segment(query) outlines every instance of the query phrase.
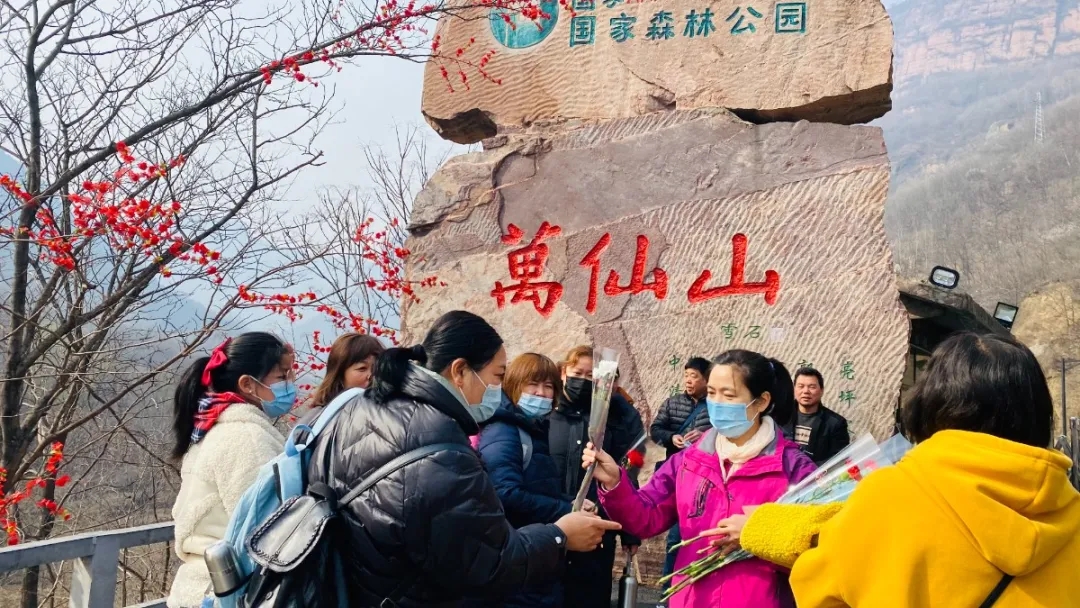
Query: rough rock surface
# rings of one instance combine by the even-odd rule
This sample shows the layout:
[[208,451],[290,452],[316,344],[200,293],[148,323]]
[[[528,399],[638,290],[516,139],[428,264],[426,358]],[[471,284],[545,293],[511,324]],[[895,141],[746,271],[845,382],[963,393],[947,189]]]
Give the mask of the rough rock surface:
[[[446,139],[467,144],[494,135],[503,128],[521,127],[538,121],[623,118],[664,110],[724,107],[753,122],[808,120],[844,124],[867,122],[886,113],[890,107],[893,38],[891,22],[879,0],[831,0],[737,4],[713,4],[693,0],[570,0],[564,4],[551,0],[540,3],[550,17],[535,23],[516,17],[516,27],[508,28],[495,9],[472,9],[459,18],[444,18],[436,29],[440,47],[449,58],[427,63],[422,109],[430,124]],[[497,51],[489,62],[481,56],[490,49]],[[490,79],[482,79],[476,67],[481,66]],[[458,48],[464,49],[460,59],[451,59]]]
[[[873,431],[880,439],[890,427],[907,353],[908,319],[899,301],[882,219],[890,171],[881,132],[876,128],[807,123],[749,124],[722,110],[701,109],[616,120],[547,136],[510,134],[485,151],[453,158],[434,176],[414,205],[409,275],[436,275],[449,286],[424,293],[422,302],[406,307],[403,321],[407,338],[418,339],[440,313],[465,308],[491,320],[506,340],[511,356],[532,350],[557,358],[581,342],[613,347],[622,353],[623,384],[649,417],[681,378],[681,361],[692,355],[713,356],[727,348],[750,348],[781,359],[793,370],[802,362],[815,364],[826,376],[826,404],[851,418],[854,432]],[[520,251],[519,261],[531,259],[527,248],[545,221],[562,229],[542,242],[530,282],[558,282],[563,289],[559,298],[544,286],[518,292],[509,252]],[[731,280],[736,234],[745,236],[745,295],[724,295],[715,291]],[[609,243],[599,256],[589,256],[603,240]],[[634,286],[634,265],[642,270],[638,287]],[[503,287],[503,306],[498,306],[499,285]]]

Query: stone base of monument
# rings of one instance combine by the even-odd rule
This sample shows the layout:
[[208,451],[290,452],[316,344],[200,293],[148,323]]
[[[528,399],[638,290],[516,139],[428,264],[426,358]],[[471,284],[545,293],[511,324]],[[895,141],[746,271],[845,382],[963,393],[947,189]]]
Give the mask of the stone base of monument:
[[416,199],[412,217],[408,277],[418,279],[436,274],[447,286],[423,292],[421,302],[406,305],[402,319],[407,339],[418,339],[438,316],[452,309],[470,310],[489,319],[504,337],[510,356],[534,350],[557,359],[577,344],[595,344],[620,351],[621,382],[649,420],[665,398],[681,389],[682,362],[691,355],[712,356],[731,348],[746,348],[777,358],[790,370],[806,364],[822,370],[826,380],[825,404],[849,418],[853,432],[871,431],[883,438],[891,427],[907,350],[909,321],[900,303],[882,220],[890,170],[879,128],[803,122],[753,125],[720,108],[661,112],[553,132],[504,134],[486,143],[486,150],[449,159]]

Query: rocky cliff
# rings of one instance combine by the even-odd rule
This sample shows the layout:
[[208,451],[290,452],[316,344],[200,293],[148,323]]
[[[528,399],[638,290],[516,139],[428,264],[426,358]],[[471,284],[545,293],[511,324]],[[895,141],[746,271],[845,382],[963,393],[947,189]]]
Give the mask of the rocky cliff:
[[889,9],[894,21],[897,56],[894,76],[898,91],[917,83],[923,76],[951,72],[962,72],[1051,58],[1080,56],[1080,7],[1076,0],[909,0]]
[[894,111],[876,123],[884,129],[893,168],[892,188],[886,209],[886,224],[895,260],[902,274],[924,277],[936,263],[959,269],[962,288],[991,310],[997,301],[1021,304],[1015,334],[1031,346],[1050,371],[1059,356],[1080,357],[1080,334],[1076,334],[1073,300],[1080,307],[1080,288],[1065,290],[1062,285],[1080,286],[1080,224],[1075,219],[1080,213],[1080,154],[1076,149],[1080,128],[1074,118],[1080,110],[1080,2],[1073,0],[910,0],[886,5],[896,28]]

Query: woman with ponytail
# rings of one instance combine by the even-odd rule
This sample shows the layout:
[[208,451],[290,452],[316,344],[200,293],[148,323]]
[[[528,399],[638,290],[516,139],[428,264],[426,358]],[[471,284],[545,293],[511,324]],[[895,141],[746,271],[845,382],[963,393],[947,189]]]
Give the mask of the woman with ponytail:
[[[743,508],[774,501],[815,469],[813,462],[793,443],[786,439],[780,430],[795,410],[791,377],[781,362],[750,351],[730,350],[715,358],[707,383],[707,409],[712,427],[693,445],[668,458],[642,490],[635,489],[626,475],[609,455],[589,444],[583,456],[583,467],[596,462],[595,478],[600,485],[599,500],[610,518],[621,523],[627,532],[645,538],[663,533],[677,523],[683,540],[717,533],[718,521],[743,512]],[[676,594],[670,601],[671,608],[777,608],[794,605],[785,569],[757,558],[729,565]],[[681,548],[676,555],[676,572],[698,559],[713,538],[703,538]],[[677,585],[683,577],[675,577],[672,585]]]
[[[420,346],[387,349],[376,361],[370,389],[346,405],[317,440],[308,472],[310,484],[324,484],[338,496],[345,496],[370,474],[397,457],[420,448],[440,444],[450,446],[394,470],[339,510],[345,525],[330,540],[345,565],[344,580],[351,605],[445,608],[461,606],[465,597],[490,599],[492,606],[516,591],[556,582],[566,550],[594,549],[606,531],[619,525],[585,513],[568,514],[552,523],[538,523],[515,529],[506,518],[494,486],[468,441],[500,406],[507,359],[501,336],[483,319],[469,312],[453,311],[437,319]],[[329,585],[340,573],[326,572]]]
[[205,549],[220,539],[241,496],[255,479],[258,469],[283,451],[284,437],[273,427],[273,420],[292,409],[297,389],[293,381],[293,351],[287,344],[271,334],[252,332],[229,339],[214,349],[211,356],[197,359],[185,373],[175,391],[173,428],[175,440],[172,457],[181,461],[181,486],[172,511],[175,524],[175,549],[182,562],[174,580],[167,603],[170,608],[187,608],[200,606],[211,581],[203,557]]

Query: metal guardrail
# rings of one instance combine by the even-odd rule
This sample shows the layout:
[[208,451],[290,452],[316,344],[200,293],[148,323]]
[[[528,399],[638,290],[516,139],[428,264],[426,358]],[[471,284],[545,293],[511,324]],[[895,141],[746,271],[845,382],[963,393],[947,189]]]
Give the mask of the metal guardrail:
[[1055,448],[1061,451],[1072,460],[1073,464],[1070,474],[1070,480],[1072,484],[1076,489],[1080,490],[1080,418],[1072,417],[1068,419],[1067,427],[1068,433],[1058,437],[1055,443]]
[[[74,608],[113,608],[116,594],[117,577],[121,550],[128,548],[173,541],[173,522],[84,534],[0,548],[0,573],[24,569],[35,566],[71,560],[73,564],[69,607]],[[165,598],[143,603],[128,608],[165,608]]]

